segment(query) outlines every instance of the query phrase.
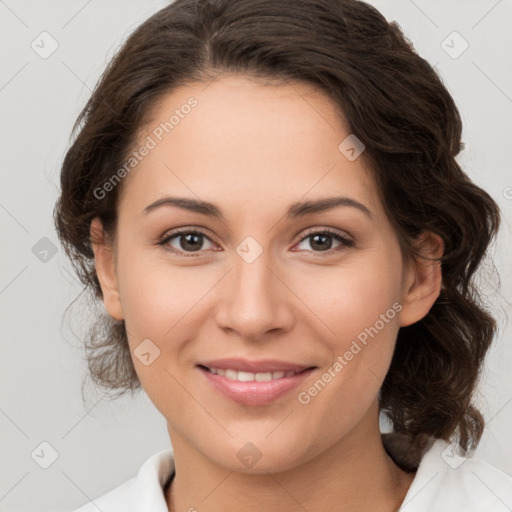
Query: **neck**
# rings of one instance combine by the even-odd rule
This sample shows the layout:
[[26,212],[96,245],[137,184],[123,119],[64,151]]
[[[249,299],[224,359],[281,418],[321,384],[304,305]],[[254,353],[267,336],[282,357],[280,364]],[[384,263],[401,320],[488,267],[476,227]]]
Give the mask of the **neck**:
[[326,451],[292,469],[278,473],[252,474],[231,471],[215,464],[193,448],[174,430],[171,436],[174,453],[176,472],[171,485],[166,489],[166,500],[170,512],[207,510],[211,512],[223,512],[227,510],[241,510],[239,497],[243,497],[243,512],[264,511],[269,512],[316,510],[328,512],[394,512],[399,509],[416,474],[403,472],[389,456],[384,448],[377,421],[376,428],[353,431]]

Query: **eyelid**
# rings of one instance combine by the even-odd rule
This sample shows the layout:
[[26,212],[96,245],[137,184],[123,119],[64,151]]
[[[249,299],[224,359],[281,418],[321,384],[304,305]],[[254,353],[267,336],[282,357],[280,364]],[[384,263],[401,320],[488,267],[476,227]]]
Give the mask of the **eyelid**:
[[344,239],[345,241],[354,243],[353,237],[344,231],[335,228],[323,227],[312,227],[314,228],[309,228],[303,233],[298,241],[302,241],[306,238],[312,234],[319,234],[324,233],[326,234],[339,236],[339,237]]

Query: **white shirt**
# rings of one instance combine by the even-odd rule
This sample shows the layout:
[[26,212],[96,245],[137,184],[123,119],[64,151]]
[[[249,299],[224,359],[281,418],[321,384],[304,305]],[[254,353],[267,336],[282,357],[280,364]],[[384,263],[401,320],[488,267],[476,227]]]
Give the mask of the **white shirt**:
[[[465,458],[454,455],[449,442],[437,440],[424,455],[417,469],[416,474],[403,502],[400,512],[506,512],[512,510],[512,477],[484,461],[470,457]],[[173,451],[169,448],[154,454],[141,466],[136,477],[130,479],[103,495],[74,510],[73,512],[150,512],[168,512],[164,494],[165,485],[174,473]]]

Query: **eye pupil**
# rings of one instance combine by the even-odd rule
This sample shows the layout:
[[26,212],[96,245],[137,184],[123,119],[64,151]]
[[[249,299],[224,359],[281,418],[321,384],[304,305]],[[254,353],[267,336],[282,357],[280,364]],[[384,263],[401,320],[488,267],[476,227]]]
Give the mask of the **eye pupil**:
[[[202,241],[201,237],[204,236],[201,234],[193,233],[189,233],[184,235],[181,235],[180,240],[180,247],[184,250],[190,250],[195,251],[200,249],[202,245]],[[199,243],[197,243],[198,241],[199,239]],[[185,242],[182,241],[185,240]]]
[[[311,237],[313,241],[311,245],[313,248],[315,245],[320,248],[320,250],[327,250],[331,248],[332,244],[332,236],[327,234],[316,234],[311,236]],[[326,248],[325,243],[326,239],[330,240],[330,243],[327,243],[327,247]]]

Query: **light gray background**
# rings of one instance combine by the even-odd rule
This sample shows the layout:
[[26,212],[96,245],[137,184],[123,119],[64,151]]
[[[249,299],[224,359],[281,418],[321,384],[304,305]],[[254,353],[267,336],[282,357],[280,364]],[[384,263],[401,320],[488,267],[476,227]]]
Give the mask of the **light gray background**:
[[[135,475],[141,464],[153,453],[170,445],[164,419],[144,394],[110,403],[90,388],[87,403],[84,408],[80,394],[81,378],[86,369],[80,349],[80,337],[87,320],[87,304],[81,300],[61,326],[63,311],[82,291],[58,243],[51,216],[58,192],[59,168],[74,121],[104,67],[124,39],[137,25],[168,2],[153,0],[66,0],[0,0],[1,75],[0,90],[2,133],[0,211],[2,258],[0,273],[1,340],[0,401],[0,511],[70,510],[92,498],[97,497]],[[488,423],[476,455],[512,475],[512,382],[511,375],[512,357],[511,330],[505,319],[511,314],[511,234],[512,202],[511,145],[512,75],[511,0],[414,0],[371,0],[388,19],[396,19],[414,44],[417,51],[438,69],[463,114],[465,150],[459,159],[470,176],[497,200],[505,217],[494,259],[501,278],[501,291],[497,294],[482,279],[499,319],[500,333],[489,355],[479,390],[479,401]],[[30,455],[45,440],[58,452],[58,459],[47,469],[42,469]],[[469,43],[469,48],[457,58],[450,57],[440,45],[455,30]],[[43,31],[48,31],[60,46],[45,60],[30,47]],[[58,249],[56,255],[40,253],[49,246],[46,236]],[[457,51],[462,41],[452,38],[446,41]],[[43,447],[45,458],[51,452]]]

